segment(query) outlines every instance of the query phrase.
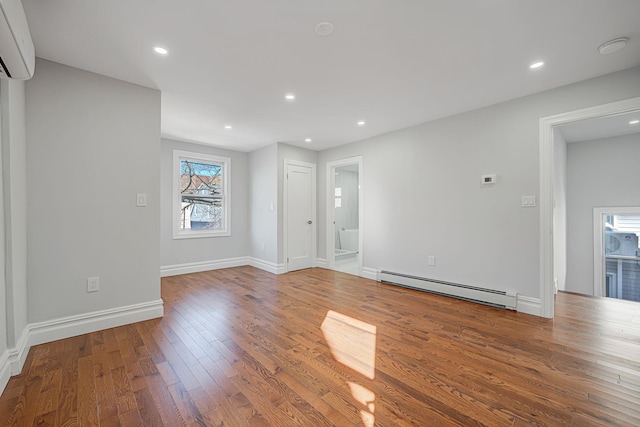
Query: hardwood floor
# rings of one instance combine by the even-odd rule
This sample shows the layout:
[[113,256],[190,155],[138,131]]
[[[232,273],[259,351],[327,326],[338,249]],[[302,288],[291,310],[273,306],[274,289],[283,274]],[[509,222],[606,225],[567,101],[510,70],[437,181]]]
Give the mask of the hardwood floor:
[[548,320],[382,284],[329,270],[313,269],[276,276],[251,267],[243,267],[165,278],[161,281],[166,317],[36,346],[30,351],[22,374],[11,379],[0,400],[0,425],[15,426],[47,425],[66,426],[357,426],[420,426],[473,425],[500,426],[547,425],[551,426],[640,425],[640,304],[561,293],[556,298],[556,319]]

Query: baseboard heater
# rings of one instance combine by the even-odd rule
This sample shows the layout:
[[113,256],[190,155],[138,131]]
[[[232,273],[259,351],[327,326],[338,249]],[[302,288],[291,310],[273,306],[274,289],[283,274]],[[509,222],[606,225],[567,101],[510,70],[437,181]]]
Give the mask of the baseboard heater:
[[472,286],[442,281],[419,277],[382,270],[379,277],[382,283],[400,286],[425,291],[436,294],[496,307],[512,310],[516,310],[517,294],[504,291],[499,291]]

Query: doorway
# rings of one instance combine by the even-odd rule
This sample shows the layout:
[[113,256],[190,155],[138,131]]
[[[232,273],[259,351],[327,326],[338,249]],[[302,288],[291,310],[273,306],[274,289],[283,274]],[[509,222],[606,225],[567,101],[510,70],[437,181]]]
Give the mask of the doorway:
[[284,207],[283,220],[283,235],[285,264],[287,272],[316,266],[316,165],[309,163],[285,159],[284,171],[285,169],[283,203]]
[[361,183],[362,169],[362,156],[327,163],[327,262],[330,269],[356,275],[362,274],[362,203],[362,187]]
[[540,277],[540,309],[539,313],[542,317],[553,318],[554,306],[554,278],[557,271],[554,258],[554,241],[557,237],[554,227],[554,164],[556,160],[554,153],[554,132],[561,126],[568,125],[591,119],[612,117],[632,112],[640,112],[640,97],[625,100],[542,118],[540,120]]

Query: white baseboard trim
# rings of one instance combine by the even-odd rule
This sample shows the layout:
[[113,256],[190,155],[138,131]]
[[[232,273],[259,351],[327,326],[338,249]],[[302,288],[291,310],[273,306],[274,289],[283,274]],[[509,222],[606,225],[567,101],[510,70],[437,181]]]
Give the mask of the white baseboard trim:
[[43,322],[28,324],[14,348],[5,351],[0,357],[0,394],[4,390],[11,376],[17,375],[22,371],[28,352],[32,346],[110,328],[162,317],[164,313],[163,302],[161,299],[154,301],[76,315]]
[[160,266],[160,273],[161,277],[165,277],[186,274],[207,271],[240,266],[250,265],[250,257],[237,257],[235,258],[231,258],[181,264],[164,266]]
[[279,264],[264,260],[252,257],[248,257],[248,265],[255,267],[274,274],[281,274],[285,273],[285,264]]
[[317,258],[316,261],[316,266],[319,268],[323,268],[327,269],[328,267],[328,263],[326,259],[322,258]]
[[16,344],[15,348],[11,349],[9,355],[9,361],[11,365],[11,369],[12,375],[16,375],[20,373],[23,367],[31,345],[30,342],[30,325],[27,325],[24,329],[21,335]]
[[30,346],[28,345],[29,337],[28,331],[30,327],[26,326],[15,347],[7,350],[0,356],[0,394],[4,390],[11,376],[16,375],[20,373],[25,362]]
[[0,356],[0,394],[4,390],[11,376],[13,375],[9,358],[9,350],[5,350]]
[[379,270],[372,268],[367,267],[363,267],[361,277],[377,281],[379,281],[378,275],[379,271]]
[[31,346],[66,338],[110,328],[162,317],[164,313],[163,301],[159,299],[154,301],[87,313],[50,320],[29,325],[29,346]]
[[517,304],[516,308],[517,312],[538,316],[542,316],[541,304],[541,300],[537,298],[530,297],[517,294]]

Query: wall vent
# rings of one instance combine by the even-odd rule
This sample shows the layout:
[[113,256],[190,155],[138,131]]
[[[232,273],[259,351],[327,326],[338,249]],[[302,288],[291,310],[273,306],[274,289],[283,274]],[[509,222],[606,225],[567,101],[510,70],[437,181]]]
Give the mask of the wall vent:
[[472,286],[436,280],[387,271],[382,270],[379,277],[382,283],[400,286],[425,291],[432,293],[451,297],[490,306],[512,310],[516,310],[517,294],[504,291],[499,291]]

